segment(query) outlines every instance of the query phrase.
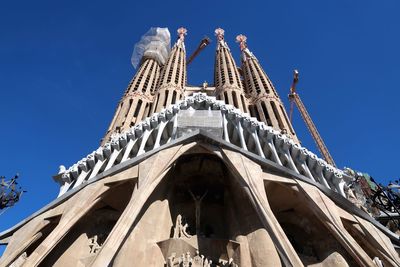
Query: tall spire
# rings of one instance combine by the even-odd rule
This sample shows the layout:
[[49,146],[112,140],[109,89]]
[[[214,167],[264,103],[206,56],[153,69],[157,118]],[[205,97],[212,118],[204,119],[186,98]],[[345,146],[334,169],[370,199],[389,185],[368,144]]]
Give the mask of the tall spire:
[[240,44],[241,54],[241,60],[244,79],[244,84],[247,92],[250,96],[250,105],[249,107],[251,115],[262,121],[266,124],[289,135],[297,142],[299,141],[289,120],[281,100],[272,83],[255,56],[250,51],[247,46],[247,37],[243,35],[238,35],[235,40]]
[[102,141],[102,145],[108,141],[113,133],[120,133],[141,121],[150,114],[154,91],[155,91],[160,74],[160,66],[157,60],[151,57],[144,57],[138,71],[129,84],[124,95],[120,101],[110,125],[105,136]]
[[215,29],[215,34],[217,38],[217,45],[215,61],[215,68],[214,81],[216,89],[216,94],[218,99],[222,99],[226,103],[230,104],[243,111],[247,113],[248,111],[247,103],[239,73],[234,60],[232,56],[229,48],[227,44],[224,39],[224,30],[220,28]]
[[186,84],[187,77],[186,64],[186,54],[184,42],[185,36],[187,34],[187,30],[182,27],[177,30],[178,35],[178,39],[175,44],[170,53],[170,55],[166,63],[162,69],[157,93],[153,109],[153,113],[160,112],[164,108],[170,105],[175,103],[182,98],[184,92],[184,88]]

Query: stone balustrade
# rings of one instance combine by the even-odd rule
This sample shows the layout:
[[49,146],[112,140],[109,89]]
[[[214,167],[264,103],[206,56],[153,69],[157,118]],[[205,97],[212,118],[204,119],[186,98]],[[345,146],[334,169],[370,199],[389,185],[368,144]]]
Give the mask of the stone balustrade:
[[143,154],[168,143],[176,138],[177,120],[176,114],[181,110],[191,109],[198,110],[220,110],[222,115],[223,139],[228,142],[268,160],[272,161],[279,165],[289,169],[339,193],[345,197],[344,188],[345,182],[343,178],[346,174],[342,171],[330,165],[305,148],[296,143],[287,136],[242,112],[234,107],[203,93],[194,93],[193,95],[155,114],[123,133],[113,135],[110,141],[67,169],[61,166],[59,174],[53,177],[61,185],[59,197],[69,190],[89,181],[101,173],[120,163]]

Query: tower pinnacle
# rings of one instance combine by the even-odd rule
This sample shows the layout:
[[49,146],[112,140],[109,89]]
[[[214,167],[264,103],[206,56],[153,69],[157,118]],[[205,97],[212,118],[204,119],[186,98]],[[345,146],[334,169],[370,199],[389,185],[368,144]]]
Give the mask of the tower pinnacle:
[[179,38],[181,41],[184,41],[185,35],[187,35],[187,29],[183,27],[180,27],[177,31]]
[[172,104],[174,104],[183,97],[184,92],[184,88],[186,84],[187,75],[186,68],[186,52],[184,44],[185,35],[187,35],[187,28],[181,27],[176,31],[179,37],[172,49],[170,53],[169,57],[166,63],[162,69],[155,101],[153,107],[153,113],[159,112],[164,108]]
[[215,82],[216,92],[217,98],[223,100],[227,103],[232,105],[246,113],[248,112],[247,103],[239,73],[232,55],[228,46],[224,40],[224,36],[225,30],[218,28],[214,31],[218,41],[217,49],[216,50],[215,67],[214,84]]
[[236,36],[236,42],[238,42],[240,46],[241,51],[243,51],[246,47],[247,49],[247,37],[245,35],[239,34],[241,35]]
[[217,28],[216,30],[215,28],[215,35],[217,36],[217,40],[219,41],[223,41],[224,39],[224,35],[225,31],[221,28]]
[[250,96],[249,102],[250,102],[249,108],[252,116],[256,117],[261,121],[268,125],[289,135],[296,141],[298,142],[296,135],[287,115],[282,102],[273,85],[269,78],[259,63],[256,57],[249,51],[247,44],[247,37],[241,34],[236,37],[236,40],[239,44],[241,52],[241,67],[243,71],[245,89]]
[[167,28],[151,28],[147,33],[143,35],[141,39],[135,46],[132,58],[132,63],[135,68],[139,65],[138,70],[129,84],[124,94],[117,107],[116,111],[108,129],[102,141],[102,145],[109,141],[113,134],[122,132],[137,124],[150,114],[153,101],[153,96],[156,89],[161,70],[161,66],[165,61],[168,54],[170,43],[170,34]]

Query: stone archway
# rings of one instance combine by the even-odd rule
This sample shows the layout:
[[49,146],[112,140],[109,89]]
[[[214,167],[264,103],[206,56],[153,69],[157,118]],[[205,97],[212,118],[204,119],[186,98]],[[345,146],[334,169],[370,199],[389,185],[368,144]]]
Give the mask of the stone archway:
[[124,210],[133,192],[133,184],[130,182],[124,182],[113,186],[104,194],[100,196],[101,200],[71,228],[63,238],[50,252],[38,266],[87,266],[95,257]]
[[349,254],[324,225],[321,221],[312,211],[313,208],[308,200],[299,190],[297,185],[289,184],[284,184],[276,182],[267,182],[266,187],[267,197],[271,208],[276,218],[299,257],[305,266],[357,266],[357,264]]
[[273,243],[267,232],[264,228],[247,194],[220,157],[204,150],[198,150],[194,148],[179,157],[148,199],[126,239],[113,262],[114,266],[125,266],[133,263],[138,266],[145,264],[155,266],[175,266],[182,254],[187,257],[186,252],[190,252],[190,257],[201,261],[201,255],[215,263],[227,264],[230,259],[240,266],[281,266],[280,259]]

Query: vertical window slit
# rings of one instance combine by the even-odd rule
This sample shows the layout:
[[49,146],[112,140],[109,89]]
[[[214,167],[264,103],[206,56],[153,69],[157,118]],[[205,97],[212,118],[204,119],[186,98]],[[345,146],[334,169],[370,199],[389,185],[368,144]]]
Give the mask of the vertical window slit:
[[282,130],[285,129],[285,128],[282,121],[281,116],[280,116],[275,104],[272,100],[271,102],[270,102],[275,116],[278,121],[279,128]]

